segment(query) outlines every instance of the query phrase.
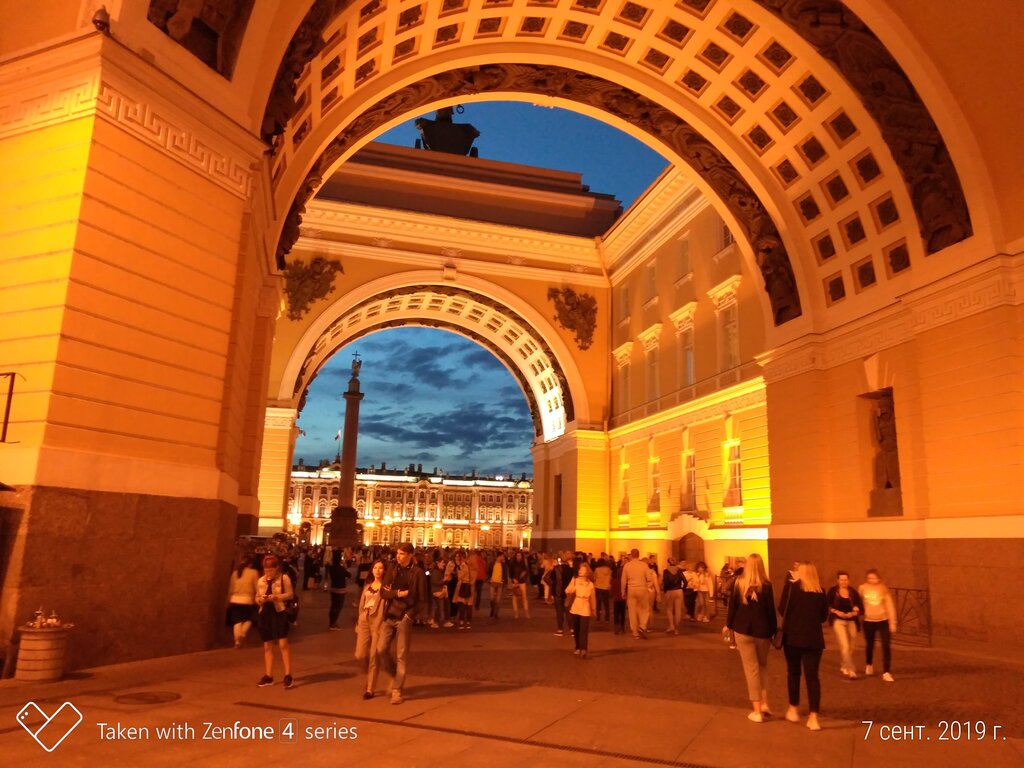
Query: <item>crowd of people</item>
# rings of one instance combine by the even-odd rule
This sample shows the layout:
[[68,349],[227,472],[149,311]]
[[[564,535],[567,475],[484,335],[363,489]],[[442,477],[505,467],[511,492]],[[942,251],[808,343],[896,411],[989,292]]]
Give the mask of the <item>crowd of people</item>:
[[487,590],[489,622],[500,621],[503,601],[510,598],[513,620],[530,620],[530,599],[554,605],[554,635],[573,634],[575,657],[587,659],[592,623],[610,625],[616,635],[629,631],[636,640],[647,640],[653,613],[664,613],[667,634],[676,635],[686,621],[709,623],[723,605],[725,613],[724,637],[738,652],[751,706],[749,720],[760,723],[773,716],[768,704],[767,673],[771,646],[781,649],[786,663],[788,703],[785,720],[799,723],[801,678],[807,691],[807,729],[820,730],[820,663],[825,646],[824,625],[830,625],[840,654],[840,673],[850,681],[859,677],[854,658],[856,636],[865,634],[865,675],[872,676],[875,639],[881,640],[883,681],[892,683],[890,638],[897,626],[893,597],[875,569],[869,570],[862,586],[853,588],[848,572],[840,571],[833,586],[825,590],[813,563],[794,562],[777,602],[761,556],[751,553],[735,571],[727,562],[716,577],[705,563],[678,562],[672,557],[661,571],[654,555],[642,559],[637,548],[619,558],[580,552],[539,553],[516,550],[417,549],[407,542],[393,548],[337,549],[316,547],[291,553],[241,552],[232,570],[226,622],[233,627],[234,646],[240,649],[254,624],[264,647],[264,673],[257,685],[272,686],[275,647],[284,665],[284,688],[292,687],[289,629],[297,620],[297,590],[329,590],[328,630],[338,630],[348,582],[354,578],[358,588],[355,656],[366,668],[365,700],[374,698],[381,669],[391,678],[390,702],[402,703],[413,626],[421,625],[434,629],[470,630]]

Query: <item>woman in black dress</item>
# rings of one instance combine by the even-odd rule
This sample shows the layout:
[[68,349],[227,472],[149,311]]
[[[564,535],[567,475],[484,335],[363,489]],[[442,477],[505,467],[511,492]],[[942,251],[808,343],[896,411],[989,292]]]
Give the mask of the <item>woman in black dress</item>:
[[294,599],[294,586],[290,577],[282,572],[280,559],[274,555],[266,555],[263,560],[264,575],[258,580],[255,599],[258,607],[257,626],[264,648],[265,675],[258,682],[259,687],[273,686],[273,649],[275,642],[280,650],[284,668],[284,688],[292,688],[290,647],[288,641],[288,635],[290,624],[286,611],[287,604]]
[[798,722],[801,669],[806,683],[809,706],[809,713],[806,725],[812,732],[821,730],[818,715],[820,707],[820,690],[819,667],[825,645],[822,627],[829,615],[828,604],[815,566],[807,561],[798,565],[795,579],[786,581],[780,603],[783,620],[783,648],[786,660],[789,705],[785,718],[791,722]]

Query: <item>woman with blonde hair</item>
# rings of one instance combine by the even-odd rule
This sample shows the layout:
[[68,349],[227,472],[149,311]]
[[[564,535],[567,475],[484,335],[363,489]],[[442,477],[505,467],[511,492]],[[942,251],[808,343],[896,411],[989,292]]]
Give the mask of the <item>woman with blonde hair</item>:
[[567,600],[571,600],[569,611],[573,628],[576,648],[574,654],[582,658],[586,658],[588,649],[589,627],[591,617],[596,614],[596,590],[591,577],[591,571],[589,566],[585,561],[580,563],[577,574],[567,585],[565,589]]
[[760,723],[770,712],[767,701],[767,665],[770,641],[777,628],[777,621],[772,584],[768,579],[762,558],[756,553],[752,553],[746,560],[743,572],[735,580],[729,602],[726,625],[732,634],[740,655],[752,708],[748,716],[751,721]]
[[794,580],[786,580],[781,599],[783,622],[783,649],[787,665],[787,681],[789,706],[785,716],[789,722],[798,722],[801,668],[806,684],[810,712],[805,726],[812,731],[822,730],[818,718],[821,694],[819,674],[819,667],[825,644],[822,626],[829,617],[828,603],[815,566],[809,562],[803,562],[798,565]]

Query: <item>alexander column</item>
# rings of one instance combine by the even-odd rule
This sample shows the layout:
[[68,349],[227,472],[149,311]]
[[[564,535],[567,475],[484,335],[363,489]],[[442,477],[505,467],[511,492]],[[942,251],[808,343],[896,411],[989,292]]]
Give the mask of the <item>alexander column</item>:
[[359,408],[364,395],[360,390],[358,376],[362,365],[357,352],[352,361],[352,375],[348,384],[348,389],[344,394],[345,404],[345,417],[341,448],[339,501],[331,519],[331,546],[352,547],[362,544],[357,539],[357,515],[354,506],[354,497]]

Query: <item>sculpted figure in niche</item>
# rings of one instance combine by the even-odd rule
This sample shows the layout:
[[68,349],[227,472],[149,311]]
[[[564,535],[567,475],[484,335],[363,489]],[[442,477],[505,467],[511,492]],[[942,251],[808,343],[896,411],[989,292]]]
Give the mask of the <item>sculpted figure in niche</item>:
[[231,77],[241,42],[253,5],[253,0],[151,0],[147,14],[150,21],[210,67],[227,78]]
[[877,410],[875,416],[875,438],[877,442],[878,450],[875,459],[875,489],[900,489],[900,483],[896,427],[893,402],[891,392],[877,400]]

